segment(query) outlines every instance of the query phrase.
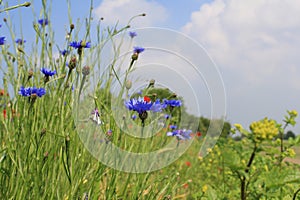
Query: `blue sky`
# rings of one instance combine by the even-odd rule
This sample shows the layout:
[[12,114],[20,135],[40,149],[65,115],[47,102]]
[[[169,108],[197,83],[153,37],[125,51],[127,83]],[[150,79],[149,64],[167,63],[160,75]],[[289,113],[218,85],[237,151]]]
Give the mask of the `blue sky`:
[[[166,28],[171,28],[178,29],[186,24],[189,19],[192,12],[198,10],[201,5],[205,3],[210,2],[210,0],[191,0],[187,1],[181,0],[164,0],[156,2],[166,9],[167,16],[162,25]],[[9,14],[15,22],[19,22],[20,16],[22,16],[24,29],[29,29],[28,25],[38,18],[44,15],[40,13],[42,9],[42,1],[38,0],[31,0],[32,5],[31,7],[14,10],[10,11]],[[49,0],[47,5],[51,5],[51,19],[53,25],[56,31],[60,31],[60,27],[65,27],[68,23],[68,6],[66,1],[57,0],[53,0],[51,4]],[[89,14],[89,9],[90,1],[72,0],[70,1],[71,9],[71,16],[74,22],[77,18],[83,19]],[[5,2],[1,3],[6,6],[6,2],[8,6],[16,5],[16,1],[3,1]],[[94,7],[97,8],[102,2],[102,0],[94,0]],[[139,12],[133,13],[129,16],[133,16],[140,13],[144,12],[144,8],[139,8]],[[158,21],[152,24],[155,25],[161,23]],[[2,18],[6,16],[6,14],[2,12]],[[115,23],[120,19],[114,18]],[[112,19],[114,14],[115,13],[111,13]],[[148,1],[149,2],[155,2],[157,1]],[[125,18],[126,21],[130,18]],[[35,14],[32,13],[34,10]]]
[[[94,0],[94,6],[93,17],[95,22],[103,16],[105,25],[114,25],[118,20],[120,24],[125,24],[131,16],[144,12],[148,15],[144,18],[137,18],[131,25],[136,28],[140,28],[152,26],[166,28],[181,32],[201,44],[216,64],[223,79],[226,92],[226,119],[233,123],[240,123],[247,127],[251,121],[258,120],[268,116],[280,121],[287,110],[294,109],[300,111],[300,58],[299,54],[300,50],[300,1],[296,0],[285,1],[279,0],[270,1],[266,0],[212,0],[208,1],[198,0],[109,0]],[[23,8],[9,12],[18,38],[20,34],[19,21],[21,14],[24,39],[31,41],[30,35],[34,34],[32,23],[42,16],[41,12],[41,1],[34,0],[31,8]],[[50,19],[55,35],[56,42],[60,45],[69,26],[67,4],[61,0],[52,0],[52,13]],[[71,0],[71,14],[74,24],[77,18],[83,20],[89,12],[88,0]],[[0,35],[8,35],[6,28],[2,26]],[[292,130],[300,133],[299,125]],[[1,20],[6,17],[6,13],[1,13]],[[14,1],[7,1],[11,5]],[[196,53],[191,49],[191,53]]]

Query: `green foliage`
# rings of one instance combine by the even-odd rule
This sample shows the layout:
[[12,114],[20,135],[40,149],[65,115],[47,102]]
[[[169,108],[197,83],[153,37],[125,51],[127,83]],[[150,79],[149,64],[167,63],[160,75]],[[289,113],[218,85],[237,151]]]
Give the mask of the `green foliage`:
[[286,135],[285,133],[284,135],[284,139],[287,140],[290,138],[295,139],[296,135],[292,132],[294,131],[289,131],[291,130],[287,131]]

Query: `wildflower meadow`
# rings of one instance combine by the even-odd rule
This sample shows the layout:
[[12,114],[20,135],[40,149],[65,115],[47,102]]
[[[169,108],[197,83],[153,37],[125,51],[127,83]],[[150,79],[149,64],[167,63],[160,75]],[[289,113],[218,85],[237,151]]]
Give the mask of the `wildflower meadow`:
[[[236,122],[228,122],[223,116],[211,117],[192,114],[187,110],[191,106],[190,99],[176,91],[176,87],[180,88],[181,82],[175,77],[179,74],[183,76],[185,69],[173,76],[158,69],[150,72],[143,68],[143,60],[155,58],[157,63],[168,59],[162,51],[146,44],[142,38],[144,32],[131,26],[132,20],[147,18],[147,13],[138,13],[128,20],[128,25],[122,26],[117,24],[111,27],[102,25],[106,18],[92,19],[93,1],[87,1],[87,8],[82,8],[90,12],[83,21],[69,17],[65,35],[56,35],[56,30],[52,29],[51,1],[42,0],[43,7],[37,11],[30,2],[19,3],[0,0],[0,143],[0,199],[114,199],[118,200],[135,199],[191,199],[216,200],[255,199],[293,200],[300,199],[300,136],[288,132],[298,121],[298,114],[296,110],[287,110],[281,121],[276,121],[270,116],[255,121],[247,128]],[[26,23],[32,33],[31,38],[25,38],[22,34],[22,28],[10,16],[11,12],[33,12],[35,17]],[[152,78],[155,74],[175,81],[175,86],[161,84],[159,78]],[[155,50],[162,56],[154,56],[150,53]]]

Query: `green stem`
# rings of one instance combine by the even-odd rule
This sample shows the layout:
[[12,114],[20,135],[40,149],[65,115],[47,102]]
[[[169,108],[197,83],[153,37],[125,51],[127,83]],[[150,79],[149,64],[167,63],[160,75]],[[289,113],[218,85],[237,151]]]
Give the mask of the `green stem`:
[[294,193],[293,198],[292,200],[296,200],[297,195],[300,191],[300,188]]
[[[70,137],[68,136],[66,136],[65,141],[65,150],[66,160],[65,162],[63,157],[62,161],[63,159],[64,169],[65,169],[70,185],[72,182],[71,178],[70,163],[70,157],[69,153],[70,141]],[[64,153],[63,154],[64,156]]]
[[83,76],[80,86],[78,96],[78,103],[80,98],[81,92],[82,90],[86,79],[86,75],[83,75]]
[[[0,13],[11,10],[21,7],[28,7],[32,4],[29,2],[23,2],[25,3],[21,4],[9,7],[4,9],[0,11]],[[2,1],[2,0],[0,2],[1,5]]]
[[280,166],[283,160],[283,151],[284,153],[283,139],[285,130],[288,125],[288,123],[286,123],[282,131],[280,131],[280,148],[281,152],[280,159]]
[[[246,200],[247,198],[247,189],[246,184],[247,186],[246,176],[244,175],[242,175],[241,180],[241,200]],[[255,157],[257,148],[257,144],[255,142],[254,144],[254,148],[249,160],[246,168],[245,171],[246,174],[249,174],[249,170],[251,166],[251,164],[252,164]]]

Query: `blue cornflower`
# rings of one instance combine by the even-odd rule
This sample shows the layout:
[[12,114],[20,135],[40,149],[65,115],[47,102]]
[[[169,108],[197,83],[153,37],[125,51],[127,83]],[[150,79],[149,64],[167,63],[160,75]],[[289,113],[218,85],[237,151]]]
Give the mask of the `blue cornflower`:
[[170,127],[169,125],[170,129],[174,130],[175,129],[178,127],[175,125],[170,125]]
[[2,27],[1,23],[0,25],[0,29]]
[[134,49],[134,53],[138,54],[143,52],[145,49],[142,47],[135,46]]
[[180,107],[182,103],[181,102],[180,100],[172,99],[170,100],[164,99],[164,104],[169,105],[171,107]]
[[64,49],[65,50],[60,50],[60,54],[63,56],[65,56],[69,54],[69,51]]
[[46,77],[52,76],[56,74],[56,70],[52,71],[49,69],[45,68],[41,68],[40,72],[41,71]]
[[137,33],[135,32],[130,31],[129,34],[130,37],[133,38],[137,36]]
[[109,137],[110,136],[112,135],[112,130],[109,129],[106,133]]
[[41,97],[46,94],[46,90],[44,88],[40,88],[32,87],[25,88],[22,86],[21,86],[19,91],[18,94],[26,97],[33,95],[38,95],[36,96]]
[[38,22],[41,26],[45,26],[48,25],[49,22],[47,18],[43,19],[39,19]]
[[187,129],[180,130],[181,129],[177,130],[173,130],[172,132],[168,132],[167,135],[168,136],[176,136],[178,140],[184,140],[191,139],[191,135],[192,131],[190,130],[185,130]]
[[152,105],[150,110],[153,112],[161,112],[162,110],[163,109],[164,109],[168,106],[165,104],[161,104],[160,100],[158,99],[152,104],[154,105]]
[[28,88],[23,88],[25,87],[21,86],[19,91],[18,94],[24,96],[30,96],[28,92]]
[[137,117],[136,115],[132,115],[131,117],[134,121]]
[[26,41],[27,40],[20,39],[16,39],[15,41],[16,43],[21,45],[25,43]]
[[[164,115],[166,116],[164,116],[167,121],[170,117],[171,119],[171,116],[167,114]],[[165,105],[166,105],[166,104],[165,103]]]
[[137,94],[142,95],[142,90],[141,90],[137,92]]
[[80,40],[82,41],[78,42],[74,41],[69,44],[69,46],[76,48],[76,49],[81,48],[90,48],[91,46],[91,42],[87,42]]
[[126,105],[127,109],[135,111],[139,113],[139,114],[143,114],[145,112],[149,111],[151,108],[153,104],[151,101],[146,101],[144,98],[140,97],[137,99],[134,98],[129,100],[130,101],[125,102],[125,107]]
[[34,94],[35,94],[39,97],[41,97],[46,94],[46,90],[43,88],[37,88],[33,87],[31,90],[31,95]]
[[5,37],[0,37],[0,45],[4,45],[5,41]]

